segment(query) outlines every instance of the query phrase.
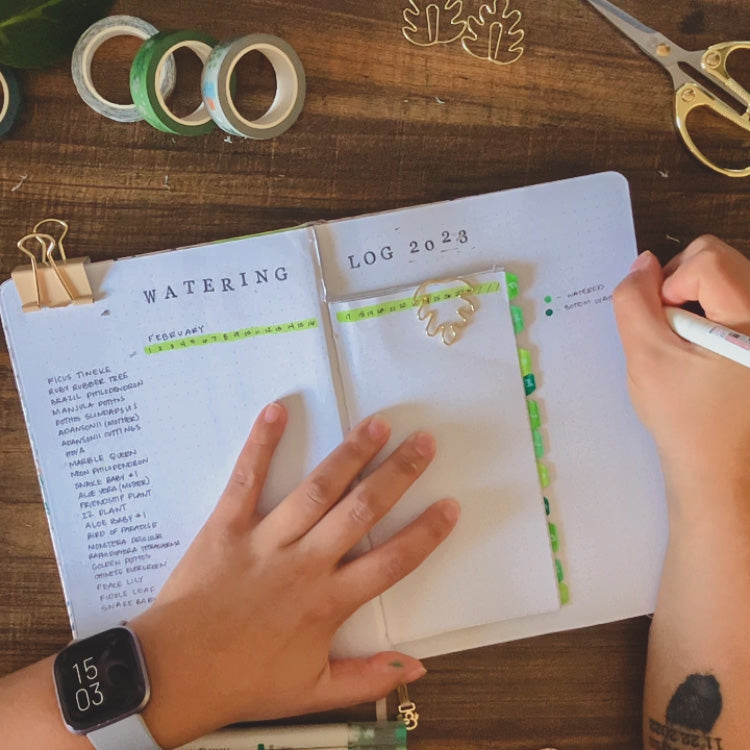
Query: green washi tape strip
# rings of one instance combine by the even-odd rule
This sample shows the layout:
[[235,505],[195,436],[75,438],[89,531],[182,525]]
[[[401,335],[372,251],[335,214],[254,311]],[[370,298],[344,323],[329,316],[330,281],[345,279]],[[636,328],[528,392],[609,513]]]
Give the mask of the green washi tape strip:
[[270,335],[316,329],[319,325],[318,320],[314,318],[281,324],[243,328],[235,331],[192,336],[147,346],[143,348],[146,354],[152,354],[220,343],[230,343],[266,335]]
[[489,282],[473,287],[471,291],[465,288],[459,287],[426,295],[416,300],[411,297],[337,312],[336,320],[341,323],[356,322],[414,309],[419,307],[423,304],[433,304],[458,298],[463,294],[485,295],[500,292],[501,288],[499,282]]
[[161,32],[148,39],[140,48],[132,64],[130,76],[130,88],[133,101],[143,118],[158,130],[177,135],[194,136],[207,134],[214,130],[216,126],[203,100],[196,110],[185,117],[179,117],[170,110],[157,83],[164,78],[163,67],[168,59],[180,48],[187,48],[193,51],[205,64],[217,42],[214,38],[199,31],[187,30],[169,33]]

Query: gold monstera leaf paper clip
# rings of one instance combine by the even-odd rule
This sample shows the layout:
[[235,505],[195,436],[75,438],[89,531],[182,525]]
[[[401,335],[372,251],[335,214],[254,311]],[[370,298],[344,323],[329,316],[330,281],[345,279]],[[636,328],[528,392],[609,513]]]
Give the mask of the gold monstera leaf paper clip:
[[522,12],[510,7],[510,0],[410,0],[403,12],[404,25],[401,33],[412,44],[422,47],[450,44],[459,41],[466,52],[475,57],[500,65],[509,65],[517,61],[524,53],[523,41],[526,33],[521,27]]
[[[479,307],[478,301],[474,295],[474,287],[470,282],[460,277],[445,279],[432,279],[424,282],[418,287],[413,296],[413,300],[418,307],[417,316],[420,321],[427,321],[425,329],[428,336],[433,337],[439,334],[444,344],[451,347],[458,339],[463,329],[473,321],[474,315]],[[441,321],[436,304],[456,297],[463,303],[455,310],[455,318]],[[445,290],[446,285],[451,288]]]

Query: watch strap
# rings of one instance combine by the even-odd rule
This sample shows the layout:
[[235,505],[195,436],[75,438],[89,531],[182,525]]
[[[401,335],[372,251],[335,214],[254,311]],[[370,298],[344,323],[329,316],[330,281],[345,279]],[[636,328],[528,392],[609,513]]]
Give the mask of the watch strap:
[[134,714],[104,727],[91,731],[86,735],[96,750],[162,750],[153,738],[140,714]]

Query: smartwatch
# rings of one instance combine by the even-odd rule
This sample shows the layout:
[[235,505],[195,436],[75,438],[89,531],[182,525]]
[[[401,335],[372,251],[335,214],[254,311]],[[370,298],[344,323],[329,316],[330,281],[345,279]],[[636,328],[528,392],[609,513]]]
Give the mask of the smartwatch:
[[135,633],[129,628],[122,625],[83,639],[74,641],[58,654],[54,663],[54,679],[59,706],[66,726],[73,733],[86,735],[96,750],[160,750],[147,728],[140,714],[150,698],[150,688],[143,653]]

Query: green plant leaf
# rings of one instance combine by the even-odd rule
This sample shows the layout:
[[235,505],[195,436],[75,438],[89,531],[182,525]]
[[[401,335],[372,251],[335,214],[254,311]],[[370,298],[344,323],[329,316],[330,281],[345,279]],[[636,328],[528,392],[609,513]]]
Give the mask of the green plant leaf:
[[41,68],[52,64],[65,54],[70,52],[81,35],[89,26],[107,14],[115,0],[0,0],[0,62],[15,68]]

